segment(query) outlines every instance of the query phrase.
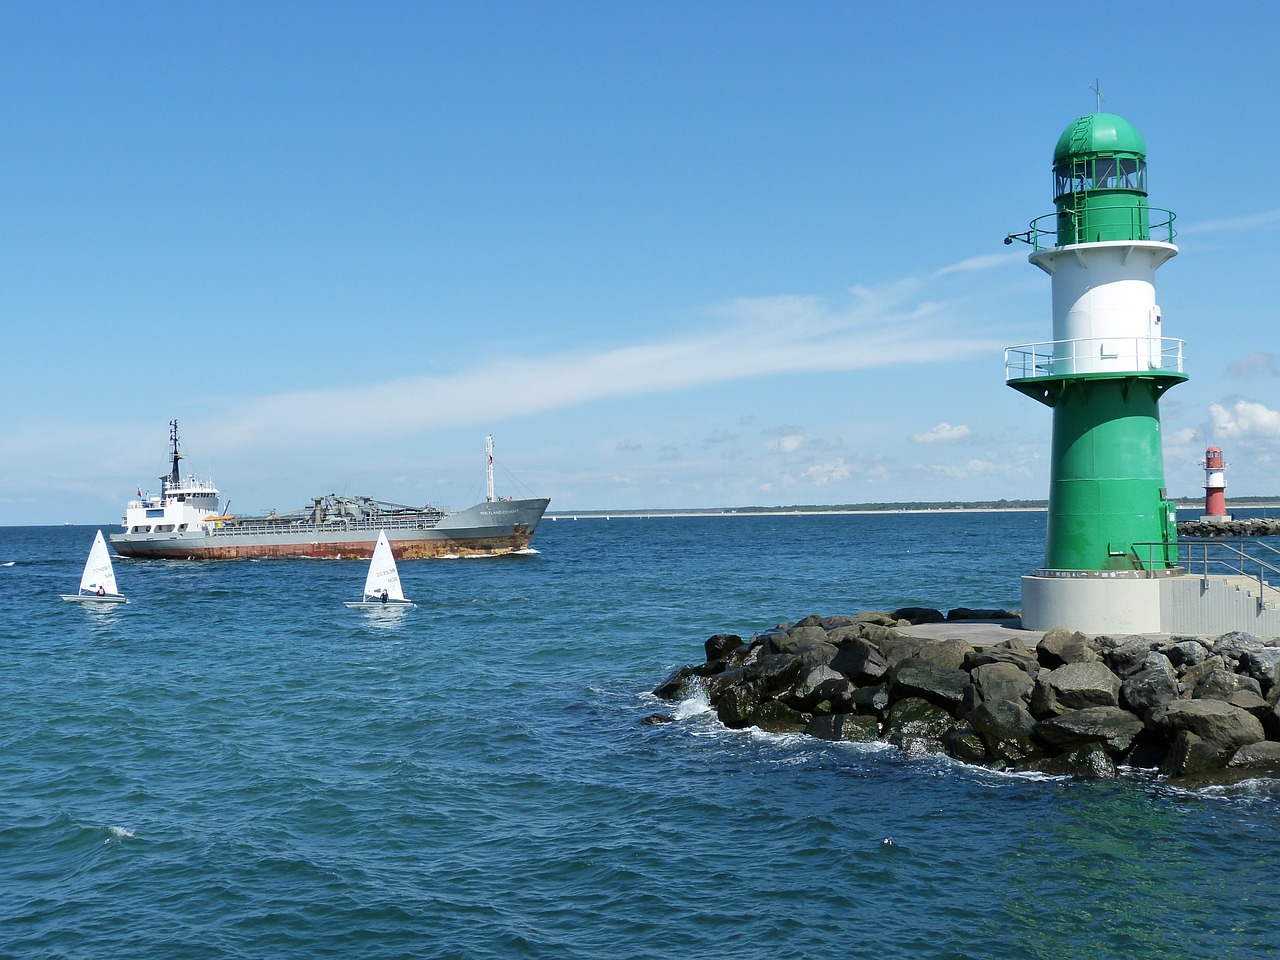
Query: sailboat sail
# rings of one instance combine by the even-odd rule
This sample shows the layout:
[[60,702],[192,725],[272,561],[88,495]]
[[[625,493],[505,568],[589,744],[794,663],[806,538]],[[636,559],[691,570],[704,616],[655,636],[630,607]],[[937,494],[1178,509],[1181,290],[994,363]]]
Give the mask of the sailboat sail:
[[103,535],[99,529],[97,533],[83,571],[80,586],[80,593],[98,594],[100,586],[105,594],[114,595],[119,593],[112,563]]
[[61,595],[64,601],[91,601],[109,603],[125,603],[129,601],[119,593],[110,554],[100,529],[96,536],[83,570],[78,593],[70,595]]
[[368,602],[381,601],[385,590],[387,601],[406,602],[392,551],[384,531],[380,531],[378,540],[374,551],[365,583],[363,601]]

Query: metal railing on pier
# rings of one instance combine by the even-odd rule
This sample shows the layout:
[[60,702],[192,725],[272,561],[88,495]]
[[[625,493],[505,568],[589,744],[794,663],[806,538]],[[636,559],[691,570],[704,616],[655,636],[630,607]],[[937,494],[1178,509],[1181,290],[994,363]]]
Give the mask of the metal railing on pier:
[[[1180,540],[1177,545],[1177,559],[1188,572],[1207,581],[1211,575],[1246,577],[1258,585],[1258,605],[1261,610],[1269,592],[1274,594],[1280,581],[1280,549],[1255,538]],[[1134,543],[1134,554],[1145,571],[1154,571],[1163,566],[1163,558],[1171,552],[1169,545],[1161,543]]]

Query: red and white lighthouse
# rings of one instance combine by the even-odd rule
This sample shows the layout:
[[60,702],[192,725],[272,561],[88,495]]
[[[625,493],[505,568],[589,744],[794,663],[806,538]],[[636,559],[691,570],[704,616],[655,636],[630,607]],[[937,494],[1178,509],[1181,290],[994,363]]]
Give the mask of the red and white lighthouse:
[[1216,446],[1209,446],[1206,451],[1202,464],[1205,470],[1205,497],[1204,520],[1227,520],[1225,497],[1225,464],[1221,449]]

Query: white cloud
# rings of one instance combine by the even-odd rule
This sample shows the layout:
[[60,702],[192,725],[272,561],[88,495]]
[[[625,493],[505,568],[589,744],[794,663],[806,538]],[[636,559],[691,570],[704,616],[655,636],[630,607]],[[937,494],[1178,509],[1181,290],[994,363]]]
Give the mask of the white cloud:
[[995,461],[975,458],[961,464],[942,464],[934,465],[931,469],[936,474],[954,479],[965,479],[977,477],[987,477],[1004,473],[1006,466]]
[[714,445],[738,440],[739,436],[737,434],[722,430],[715,432],[704,440],[704,445]]
[[968,438],[972,432],[967,425],[955,425],[945,422],[941,422],[929,430],[914,434],[911,439],[916,443],[921,444],[940,442],[955,442]]
[[937,272],[938,276],[959,272],[970,272],[986,270],[996,268],[1013,263],[1026,263],[1026,253],[1020,250],[1015,252],[993,254],[970,258],[940,268]]
[[625,439],[616,443],[615,450],[622,452],[627,452],[642,450],[642,445],[629,439]]
[[777,449],[784,453],[794,453],[801,449],[804,443],[804,438],[802,434],[789,434],[779,438],[777,442]]
[[823,486],[833,481],[837,482],[848,479],[854,472],[852,467],[845,463],[843,459],[838,459],[832,462],[812,465],[801,474],[801,478],[819,486]]
[[1254,351],[1248,355],[1228,365],[1226,372],[1229,376],[1246,379],[1259,375],[1280,376],[1280,370],[1277,366],[1275,354],[1265,351]]
[[919,298],[920,282],[909,278],[879,287],[854,287],[847,306],[839,309],[818,296],[786,296],[733,300],[710,311],[718,326],[691,335],[609,349],[540,356],[496,357],[473,369],[442,376],[408,378],[356,388],[308,390],[249,399],[206,432],[206,444],[223,449],[268,443],[284,434],[302,443],[355,431],[369,438],[397,437],[439,427],[493,423],[512,416],[537,414],[605,399],[676,391],[755,377],[811,371],[842,371],[943,362],[1002,348],[1004,344],[946,332],[962,325],[948,321],[945,305]]
[[1280,210],[1271,210],[1244,215],[1237,217],[1214,220],[1178,227],[1178,234],[1188,234],[1210,232],[1232,231],[1270,225],[1280,222]]
[[1232,407],[1217,403],[1210,404],[1209,411],[1212,424],[1213,436],[1221,440],[1244,439],[1258,439],[1268,441],[1280,441],[1280,413],[1256,402],[1241,399],[1237,399]]

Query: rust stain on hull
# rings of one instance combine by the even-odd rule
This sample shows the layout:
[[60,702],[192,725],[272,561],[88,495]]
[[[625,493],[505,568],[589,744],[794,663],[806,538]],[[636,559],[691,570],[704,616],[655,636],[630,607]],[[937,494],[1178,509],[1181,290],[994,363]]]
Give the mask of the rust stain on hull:
[[[265,558],[367,559],[372,556],[374,544],[370,542],[350,541],[344,542],[233,545],[213,547],[176,547],[160,544],[133,543],[115,545],[117,552],[124,556],[148,559],[186,559],[203,560]],[[504,536],[455,540],[444,538],[391,542],[392,551],[396,560],[427,559],[458,556],[501,555],[527,549],[532,535],[526,532]]]

